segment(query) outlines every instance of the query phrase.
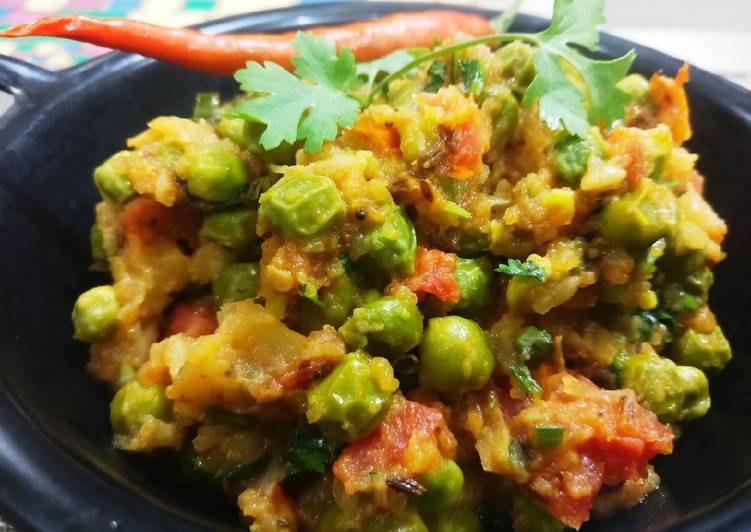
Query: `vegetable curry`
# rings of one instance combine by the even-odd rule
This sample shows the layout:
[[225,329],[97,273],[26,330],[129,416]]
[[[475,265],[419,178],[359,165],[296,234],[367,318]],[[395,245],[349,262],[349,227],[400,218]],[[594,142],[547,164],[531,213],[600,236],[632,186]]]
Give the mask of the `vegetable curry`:
[[684,143],[691,135],[686,96],[687,66],[675,76],[627,74],[634,54],[611,61],[594,60],[581,49],[595,49],[602,8],[600,1],[558,0],[550,28],[539,34],[454,35],[428,49],[403,49],[365,64],[321,35],[297,34],[290,72],[273,63],[250,63],[234,74],[245,94],[223,104],[215,94],[198,94],[194,117],[159,116],[93,173],[101,197],[91,238],[95,267],[112,274],[112,283],[83,292],[72,311],[76,339],[91,343],[90,372],[116,389],[110,410],[116,448],[129,452],[169,451],[181,464],[180,472],[203,489],[232,498],[251,530],[473,531],[513,526],[516,531],[562,530],[634,505],[660,484],[650,460],[671,453],[681,423],[705,415],[710,406],[707,377],[724,368],[732,351],[707,302],[713,266],[722,260],[726,225],[703,198],[704,180]]

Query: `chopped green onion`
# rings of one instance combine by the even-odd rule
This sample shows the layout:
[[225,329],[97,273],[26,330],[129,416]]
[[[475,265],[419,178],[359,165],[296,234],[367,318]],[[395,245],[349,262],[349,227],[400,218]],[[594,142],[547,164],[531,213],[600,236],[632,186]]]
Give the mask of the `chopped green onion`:
[[556,447],[561,444],[563,437],[563,427],[559,425],[543,425],[535,427],[535,438],[534,445],[539,449],[548,449]]
[[509,442],[508,450],[509,460],[516,468],[521,470],[525,469],[526,465],[526,460],[523,448],[519,440],[515,438],[511,438]]
[[519,362],[512,362],[509,366],[508,370],[510,374],[519,384],[530,398],[538,397],[541,393],[542,389],[537,381],[532,376],[527,366]]
[[441,206],[444,212],[454,215],[460,218],[470,218],[472,214],[455,203],[451,201],[445,199],[441,201]]

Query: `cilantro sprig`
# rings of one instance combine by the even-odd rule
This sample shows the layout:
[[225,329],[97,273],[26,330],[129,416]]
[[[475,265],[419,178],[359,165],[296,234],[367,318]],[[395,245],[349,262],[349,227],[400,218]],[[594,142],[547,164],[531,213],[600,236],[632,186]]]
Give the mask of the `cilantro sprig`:
[[265,150],[273,149],[285,141],[291,144],[304,140],[304,150],[310,153],[319,152],[324,141],[336,139],[339,126],[349,129],[354,123],[362,104],[346,93],[357,77],[355,58],[351,51],[344,47],[337,56],[334,43],[326,39],[299,32],[292,43],[299,55],[292,60],[295,70],[294,75],[275,63],[267,61],[262,65],[249,60],[244,69],[237,71],[234,76],[244,91],[260,95],[242,103],[233,110],[233,114],[252,122],[259,122],[267,126],[259,139]]
[[415,59],[415,55],[405,50],[398,50],[379,59],[367,62],[358,63],[356,69],[357,78],[363,82],[363,86],[366,94],[369,94],[376,82],[380,74],[384,74],[389,75],[397,71]]
[[339,453],[341,447],[327,441],[316,429],[309,428],[305,429],[296,429],[292,434],[285,450],[285,460],[287,468],[290,473],[310,472],[323,473],[330,467]]
[[[466,41],[422,55],[374,85],[366,104],[370,103],[377,94],[392,81],[424,63],[483,44],[494,44],[519,40],[538,47],[533,56],[536,73],[523,98],[523,104],[527,106],[539,101],[540,116],[552,130],[564,129],[574,135],[584,138],[590,124],[608,127],[624,116],[628,95],[616,87],[616,83],[626,75],[635,57],[635,52],[631,50],[621,58],[610,60],[598,60],[583,54],[581,50],[596,51],[599,41],[597,26],[604,22],[604,0],[555,0],[551,24],[546,30],[535,34],[501,32],[497,34]],[[502,29],[508,26],[508,21],[501,21],[497,27]]]
[[[325,38],[299,32],[292,44],[299,55],[291,60],[295,69],[293,74],[272,62],[248,62],[245,68],[235,72],[235,78],[252,97],[235,108],[232,115],[266,125],[259,142],[268,151],[285,142],[292,144],[302,140],[305,151],[313,153],[320,150],[324,141],[336,139],[340,128],[350,128],[356,120],[358,111],[372,103],[376,96],[383,93],[390,83],[426,63],[431,62],[427,91],[435,91],[442,85],[444,73],[438,71],[443,64],[440,60],[467,48],[520,40],[536,47],[533,57],[536,75],[524,94],[523,104],[529,106],[538,101],[541,117],[552,130],[564,129],[574,136],[585,137],[590,125],[609,127],[623,117],[628,95],[616,87],[616,82],[626,75],[635,57],[634,50],[615,60],[598,60],[582,52],[596,52],[599,40],[597,26],[603,22],[604,0],[555,0],[551,25],[545,30],[536,34],[506,32],[516,9],[494,21],[499,33],[416,55],[405,50],[395,52],[381,59],[358,65],[351,51],[344,47],[337,52],[335,44]],[[478,91],[482,81],[473,71],[471,62],[462,65],[468,90]]]
[[[621,58],[610,60],[596,60],[580,53],[578,46],[593,52],[597,50],[599,39],[597,26],[604,22],[604,0],[556,0],[550,27],[535,36],[539,48],[532,57],[537,73],[524,95],[523,104],[528,105],[539,99],[541,116],[551,129],[556,130],[562,126],[569,132],[582,138],[586,136],[589,124],[610,126],[614,121],[623,118],[625,106],[629,99],[626,93],[617,88],[616,83],[627,74],[636,55],[633,49]],[[586,94],[581,91],[565,72],[564,65],[570,66],[577,72],[586,89]]]
[[541,283],[545,282],[547,274],[544,268],[538,264],[532,261],[527,261],[523,262],[517,259],[510,258],[507,264],[499,264],[495,271],[501,273],[512,276],[533,278]]

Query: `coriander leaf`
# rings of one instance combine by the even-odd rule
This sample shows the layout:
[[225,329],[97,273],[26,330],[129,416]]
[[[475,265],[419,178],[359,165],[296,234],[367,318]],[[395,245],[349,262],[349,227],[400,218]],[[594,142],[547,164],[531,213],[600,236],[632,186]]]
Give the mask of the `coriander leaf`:
[[342,264],[344,270],[347,275],[353,275],[353,267],[352,262],[348,254],[342,253],[340,256],[340,260]]
[[347,47],[342,47],[338,56],[333,42],[323,37],[316,37],[309,33],[298,32],[292,43],[299,55],[291,59],[295,69],[295,74],[300,78],[309,80],[321,85],[344,92],[352,85],[356,78],[356,66],[354,54]]
[[514,341],[514,347],[521,357],[523,361],[531,367],[537,367],[544,359],[548,357],[552,349],[553,341],[552,337],[546,330],[531,326],[527,326],[519,331]]
[[316,305],[320,307],[324,307],[323,303],[319,297],[315,288],[309,285],[302,283],[298,285],[298,292],[301,296],[310,301]]
[[[523,102],[526,106],[539,99],[541,116],[551,129],[564,128],[574,135],[585,137],[588,124],[611,126],[614,121],[623,117],[628,97],[624,92],[617,88],[616,83],[626,75],[635,57],[634,51],[614,60],[595,60],[584,55],[572,45],[595,51],[599,41],[597,26],[603,22],[604,0],[556,0],[550,26],[544,31],[535,35],[539,47],[534,56],[536,75],[525,94]],[[575,85],[563,69],[562,61],[577,73],[586,90],[586,94]]]
[[538,264],[531,261],[521,262],[519,259],[508,259],[508,265],[500,264],[495,271],[501,273],[514,276],[535,278],[534,279],[541,283],[545,282],[546,276],[546,272],[544,268]]
[[597,26],[605,22],[603,14],[604,8],[604,0],[555,0],[550,26],[538,35],[541,41],[562,46],[569,44],[577,44],[592,51],[596,50],[599,39]]
[[379,74],[389,75],[397,71],[405,66],[416,58],[412,54],[404,50],[398,50],[379,59],[367,62],[358,63],[356,72],[357,78],[363,81],[367,92],[371,91]]
[[309,431],[305,430],[295,430],[287,444],[285,462],[290,473],[311,472],[324,473],[333,462],[338,454],[339,449],[330,443],[315,429]]
[[473,60],[460,59],[458,63],[462,73],[465,91],[474,94],[479,94],[482,90],[485,80],[485,76],[481,68],[479,61]]
[[636,55],[633,49],[622,57],[612,60],[593,60],[580,55],[576,58],[568,58],[577,69],[586,83],[588,97],[589,123],[596,125],[602,123],[608,126],[615,121],[624,117],[624,109],[630,98],[628,94],[618,88],[615,84],[627,75]]
[[267,126],[260,138],[261,145],[267,150],[277,147],[284,141],[292,144],[298,140],[305,140],[304,150],[311,153],[319,151],[324,140],[333,140],[338,135],[338,126],[349,128],[355,123],[359,109],[359,103],[343,93],[324,85],[315,85],[306,83],[273,62],[265,62],[263,66],[255,62],[248,62],[245,68],[235,73],[235,77],[244,91],[266,94],[251,99],[241,104],[233,110],[232,115],[238,116],[250,121],[263,123]]
[[584,95],[579,89],[570,82],[563,70],[557,58],[551,54],[539,51],[532,57],[537,73],[524,95],[522,104],[528,106],[538,99],[540,103],[539,108],[540,116],[551,130],[565,129],[571,133],[581,138],[585,138],[589,127],[586,110],[583,105]]
[[357,76],[354,56],[350,50],[343,47],[338,57],[333,42],[307,34],[298,33],[293,44],[299,55],[292,59],[297,76],[288,72],[275,63],[265,62],[263,66],[255,62],[248,62],[245,68],[236,72],[235,77],[243,90],[258,95],[238,106],[230,115],[267,125],[260,138],[261,145],[267,150],[273,149],[285,141],[291,144],[304,139],[304,149],[310,153],[320,150],[323,141],[336,139],[339,126],[347,128],[354,124],[361,105],[344,92],[351,86]]
[[490,20],[490,24],[496,31],[499,34],[505,33],[511,26],[517,14],[523,0],[514,0],[513,3],[498,16]]
[[441,60],[435,60],[428,69],[428,80],[424,88],[425,92],[431,93],[435,93],[443,86],[445,79],[445,63]]

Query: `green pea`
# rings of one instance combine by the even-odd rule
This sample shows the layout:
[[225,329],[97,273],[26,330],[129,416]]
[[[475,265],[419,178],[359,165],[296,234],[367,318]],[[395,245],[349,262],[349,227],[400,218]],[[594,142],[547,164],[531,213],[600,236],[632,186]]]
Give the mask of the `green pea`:
[[221,103],[221,98],[219,93],[215,92],[200,92],[196,94],[193,112],[192,116],[194,120],[202,119],[211,120],[215,118],[219,107]]
[[106,285],[92,288],[79,296],[73,308],[72,317],[75,339],[91,343],[103,340],[115,329],[120,308],[112,286]]
[[92,256],[95,261],[105,263],[108,259],[108,255],[105,249],[103,233],[97,224],[93,224],[90,233],[90,243]]
[[424,475],[420,479],[420,484],[427,490],[423,494],[418,496],[414,499],[416,506],[420,511],[429,512],[435,512],[446,508],[457,502],[461,497],[464,480],[464,476],[460,467],[452,460],[446,458],[438,470]]
[[417,513],[407,510],[403,510],[395,513],[383,515],[379,515],[372,519],[368,519],[364,524],[363,529],[364,532],[430,532],[421,517]]
[[513,137],[518,127],[521,113],[519,103],[512,93],[511,89],[504,85],[495,85],[486,89],[489,94],[483,103],[482,107],[490,116],[493,126],[491,137],[491,145],[497,150],[502,150]]
[[478,513],[475,509],[462,506],[454,506],[432,515],[429,522],[430,528],[433,532],[481,532],[482,527]]
[[232,118],[224,117],[217,123],[217,132],[223,137],[228,139],[237,145],[245,149],[249,147],[251,140],[248,130],[248,122],[241,118]]
[[660,290],[659,297],[661,303],[661,307],[671,314],[678,314],[686,312],[695,312],[701,306],[702,302],[701,298],[688,293],[682,289],[681,285],[677,283],[670,283]]
[[546,331],[533,326],[529,326],[520,330],[515,339],[514,344],[515,349],[521,355],[523,363],[531,367],[537,367],[544,359],[548,357],[552,348],[552,336]]
[[526,89],[532,81],[536,71],[533,62],[533,57],[535,50],[530,45],[517,41],[514,41],[501,47],[495,54],[498,61],[498,71],[508,87],[512,90],[517,99],[521,99]]
[[314,532],[360,532],[355,517],[350,513],[346,513],[338,506],[334,503],[330,503],[323,511],[317,521]]
[[185,169],[182,176],[187,182],[188,191],[195,197],[208,201],[221,202],[230,200],[236,197],[247,187],[249,182],[244,162],[241,157],[234,152],[230,145],[222,143],[209,149],[192,151],[185,154]]
[[117,205],[121,205],[136,194],[127,176],[116,169],[118,162],[128,157],[130,153],[127,151],[121,151],[111,157],[101,165],[95,169],[93,176],[95,185],[101,196],[106,201]]
[[707,378],[701,370],[688,366],[678,366],[671,360],[650,353],[631,356],[624,362],[620,373],[622,385],[633,390],[641,397],[647,407],[663,422],[672,422],[683,421],[703,416],[710,407]]
[[643,105],[649,103],[649,83],[647,79],[640,74],[630,74],[625,77],[616,84],[617,88],[629,95],[632,102]]
[[490,303],[493,296],[493,282],[492,267],[489,260],[485,258],[471,259],[457,258],[454,277],[460,293],[460,300],[454,305],[453,310],[460,314],[474,315],[486,308]]
[[359,294],[358,302],[359,306],[363,306],[367,304],[371,303],[381,298],[383,295],[378,289],[370,289],[362,290]]
[[167,421],[170,417],[172,412],[172,402],[165,396],[165,388],[158,386],[144,387],[135,380],[131,380],[118,390],[110,405],[110,418],[113,429],[117,435],[127,435],[136,431],[149,416]]
[[278,147],[271,150],[265,150],[260,143],[260,138],[266,127],[262,124],[249,122],[241,118],[235,118],[226,116],[221,119],[217,125],[217,130],[221,136],[228,139],[238,146],[249,151],[251,153],[269,164],[294,164],[295,153],[298,146],[292,145],[285,141],[281,143]]
[[260,197],[259,222],[273,230],[276,230],[288,237],[304,239],[320,235],[324,233],[344,218],[346,207],[341,195],[334,182],[329,177],[308,174],[284,176]]
[[589,140],[585,138],[584,139],[571,135],[564,135],[554,143],[551,154],[553,167],[561,181],[566,184],[572,186],[578,185],[580,179],[586,172],[591,149]]
[[569,528],[553,516],[532,499],[521,495],[517,492],[514,492],[512,506],[513,531],[518,532],[562,532]]
[[325,323],[337,327],[341,326],[351,314],[358,294],[356,284],[349,275],[343,274],[332,281],[331,285],[320,290],[319,295],[322,306],[316,305],[308,301],[303,302],[302,328],[306,331],[320,330]]
[[474,230],[469,230],[454,228],[450,228],[446,230],[442,244],[445,249],[463,256],[476,256],[489,250],[490,242],[487,236]]
[[330,374],[319,383],[310,388],[307,395],[307,406],[306,415],[309,422],[317,425],[326,437],[337,440],[352,441],[363,437],[376,427],[388,410],[391,403],[393,393],[398,387],[398,381],[393,378],[393,369],[385,358],[372,357],[362,352],[354,352],[346,355]]
[[244,207],[237,207],[232,209],[207,215],[204,219],[200,232],[201,235],[212,240],[222,246],[240,252],[248,250],[259,241],[256,231],[256,225],[257,213],[255,209]]
[[687,290],[701,297],[706,298],[714,281],[714,277],[712,272],[707,266],[703,266],[700,268],[695,270],[687,275],[683,280]]
[[212,281],[212,293],[217,303],[221,304],[229,302],[255,298],[258,294],[260,282],[260,267],[258,263],[254,262],[248,262],[246,263],[236,263],[228,265],[221,269]]
[[412,224],[400,208],[395,208],[391,216],[384,222],[369,228],[356,238],[352,245],[352,257],[356,259],[367,255],[366,263],[370,264],[389,274],[406,275],[412,272],[414,268],[417,246],[416,234]]
[[601,215],[600,222],[600,232],[604,238],[617,245],[621,245],[630,248],[645,248],[660,238],[670,234],[676,223],[676,214],[674,197],[669,197],[663,192],[654,194],[649,190],[639,189],[612,200],[607,203]]
[[325,319],[327,323],[335,327],[342,325],[351,314],[355,304],[355,299],[357,295],[357,287],[353,280],[348,275],[344,274],[333,281],[331,285],[321,290],[320,295],[323,306]]
[[720,327],[716,326],[710,333],[700,333],[688,328],[683,335],[674,343],[672,358],[677,364],[695,367],[704,370],[721,370],[732,357],[731,347]]
[[333,502],[324,510],[315,526],[314,532],[428,532],[426,525],[417,513],[407,510],[402,510],[392,514],[378,515],[364,519],[353,513],[345,512]]
[[423,317],[415,301],[399,297],[391,296],[385,296],[380,298],[354,310],[351,316],[339,330],[340,334],[349,345],[359,349],[368,346],[371,351],[395,354],[407,352],[419,344],[422,335],[423,325]]
[[420,349],[420,378],[423,385],[445,393],[460,394],[479,389],[485,385],[493,372],[495,360],[484,332],[475,322],[458,316],[447,316],[431,319],[428,323]]

